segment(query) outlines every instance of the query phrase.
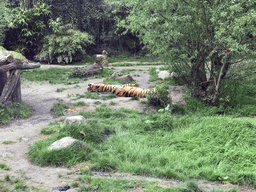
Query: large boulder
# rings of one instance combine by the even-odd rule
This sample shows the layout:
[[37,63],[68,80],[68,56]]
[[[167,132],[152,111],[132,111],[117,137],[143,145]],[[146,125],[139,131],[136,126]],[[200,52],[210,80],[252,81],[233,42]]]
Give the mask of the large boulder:
[[164,79],[170,77],[170,72],[168,71],[161,71],[158,73],[158,77],[162,79]]
[[75,139],[71,137],[65,137],[61,139],[56,141],[49,146],[48,149],[49,150],[59,149],[62,148],[66,148],[73,145],[76,145],[86,150],[87,149],[89,149],[89,147],[83,142]]
[[116,78],[121,81],[123,83],[128,84],[134,81],[134,79],[129,75],[126,75]]
[[69,116],[71,117],[66,117],[65,121],[64,122],[65,125],[68,125],[74,123],[83,124],[87,124],[87,122],[83,116]]

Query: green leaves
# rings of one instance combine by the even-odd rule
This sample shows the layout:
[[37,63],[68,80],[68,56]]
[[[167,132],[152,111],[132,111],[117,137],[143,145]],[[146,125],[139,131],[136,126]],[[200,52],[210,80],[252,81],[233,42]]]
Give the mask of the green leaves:
[[63,62],[67,64],[72,62],[73,61],[80,61],[84,57],[86,48],[88,45],[93,43],[93,37],[91,36],[87,33],[83,33],[77,30],[74,30],[71,25],[62,25],[60,19],[56,19],[56,21],[51,20],[50,25],[53,31],[53,34],[49,35],[44,38],[45,42],[40,52],[36,57],[37,59],[45,62],[54,63],[58,62],[59,63],[63,63]]

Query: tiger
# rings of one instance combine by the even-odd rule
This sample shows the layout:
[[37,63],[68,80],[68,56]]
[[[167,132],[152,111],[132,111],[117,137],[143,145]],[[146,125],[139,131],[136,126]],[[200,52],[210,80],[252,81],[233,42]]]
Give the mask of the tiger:
[[111,92],[119,96],[120,97],[132,97],[136,96],[140,98],[145,98],[148,92],[154,93],[156,92],[155,88],[151,89],[142,89],[137,87],[136,88],[134,84],[118,85],[114,85],[96,84],[91,84],[93,83],[89,84],[87,90],[93,92]]

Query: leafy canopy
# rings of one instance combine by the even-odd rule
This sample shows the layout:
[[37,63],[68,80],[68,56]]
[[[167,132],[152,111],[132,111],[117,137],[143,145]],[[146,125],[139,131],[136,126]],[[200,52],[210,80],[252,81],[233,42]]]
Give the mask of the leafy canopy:
[[[177,0],[110,0],[108,1],[123,7],[129,10],[129,14],[125,19],[119,18],[119,27],[124,27],[128,30],[138,35],[145,47],[149,49],[153,55],[159,56],[163,58],[180,74],[184,73],[184,81],[191,87],[199,88],[194,92],[199,96],[209,97],[207,99],[211,101],[217,100],[220,89],[220,83],[227,73],[231,66],[231,60],[235,57],[245,58],[249,55],[255,55],[256,19],[256,5],[254,0],[236,0],[232,1],[214,0],[209,1],[201,0],[182,1]],[[210,73],[210,78],[206,79],[206,68]],[[208,69],[206,65],[207,61],[211,61],[211,65]],[[204,94],[198,95],[203,90]]]

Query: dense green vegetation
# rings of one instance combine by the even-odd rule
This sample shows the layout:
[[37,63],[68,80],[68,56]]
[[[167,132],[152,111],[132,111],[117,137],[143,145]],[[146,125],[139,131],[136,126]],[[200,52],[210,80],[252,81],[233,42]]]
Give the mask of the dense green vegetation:
[[[117,62],[112,66],[136,66],[148,61],[147,65],[166,65],[165,69],[178,74],[177,78],[160,80],[154,68],[149,69],[150,82],[155,82],[157,93],[149,94],[144,104],[161,111],[157,113],[148,110],[144,114],[128,109],[113,110],[103,104],[94,111],[78,113],[87,119],[88,125],[65,125],[55,122],[42,129],[41,133],[53,135],[32,145],[27,156],[36,164],[45,166],[52,165],[64,165],[68,166],[84,161],[91,162],[90,170],[127,172],[140,175],[159,176],[184,180],[195,178],[217,181],[224,181],[256,185],[255,164],[255,124],[250,121],[256,114],[256,100],[255,51],[256,25],[255,2],[242,0],[221,2],[216,0],[211,1],[193,0],[188,3],[184,1],[148,0],[102,0],[90,1],[80,0],[74,3],[69,1],[49,0],[33,1],[29,0],[7,1],[0,0],[0,45],[0,49],[7,55],[5,48],[18,59],[26,60],[16,52],[21,53],[28,59],[34,59],[49,63],[86,65],[92,64],[96,57],[92,55],[101,53],[103,49],[107,50],[109,63]],[[108,79],[114,70],[105,68],[93,77],[87,77],[70,69],[52,68],[47,70],[35,69],[21,72],[22,76],[31,81],[48,81],[52,83],[74,84],[92,78],[104,78],[103,84],[121,84],[118,80]],[[121,180],[93,179],[87,176],[73,184],[82,190],[108,189],[127,190],[130,185],[135,189],[139,185]],[[27,117],[31,115],[31,109],[23,104],[13,104],[9,107],[0,106],[0,126],[18,117]],[[91,150],[83,151],[77,148],[69,148],[56,151],[48,151],[47,147],[53,142],[65,136],[70,136],[85,142]],[[166,92],[169,84],[183,85],[185,83],[188,88],[184,88],[186,107],[173,105]],[[116,97],[112,94],[87,93],[67,96],[73,99],[87,98],[104,100]],[[196,191],[197,186],[190,183],[181,187],[166,190],[150,184],[144,191]],[[63,109],[70,107],[62,103],[53,105],[52,111],[57,115],[63,115]],[[28,189],[18,182],[16,190]],[[86,132],[86,138],[81,136],[80,131]],[[4,189],[2,180],[0,180],[0,190]],[[128,74],[134,70],[124,70],[123,73]],[[57,92],[63,91],[67,88],[59,88]],[[100,106],[101,100],[94,103]],[[134,97],[129,102],[138,99]],[[78,106],[86,103],[77,103]],[[138,184],[145,186],[144,182]],[[104,58],[98,58],[101,62]],[[211,62],[211,66],[205,64]],[[208,71],[210,76],[206,77]],[[9,181],[7,176],[5,182]]]

